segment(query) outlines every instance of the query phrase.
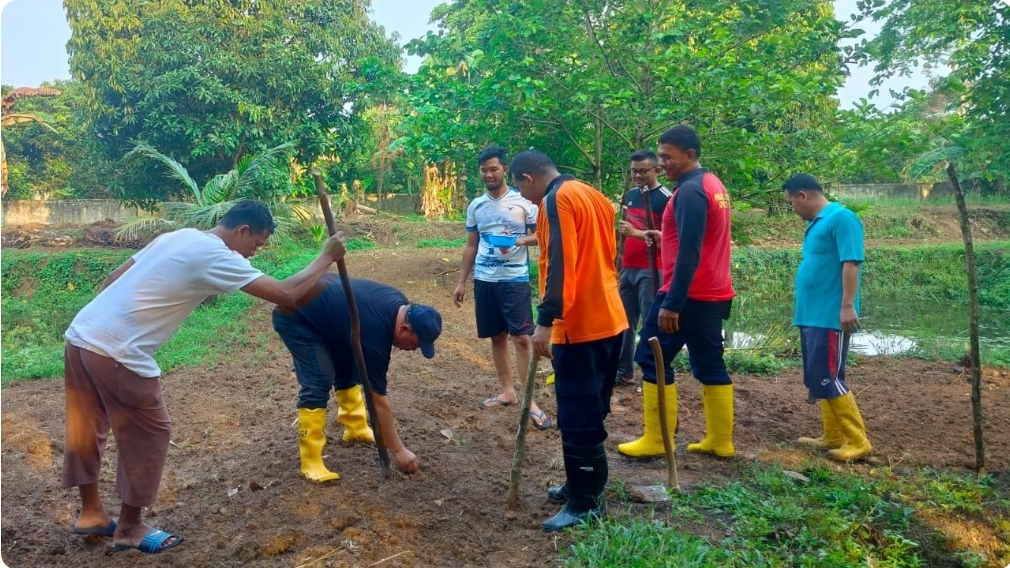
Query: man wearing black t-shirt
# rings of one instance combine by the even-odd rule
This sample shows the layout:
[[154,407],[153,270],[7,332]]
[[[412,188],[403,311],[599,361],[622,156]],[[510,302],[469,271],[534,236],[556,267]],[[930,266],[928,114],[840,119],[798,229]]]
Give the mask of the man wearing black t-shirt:
[[[300,388],[298,400],[301,471],[310,480],[322,482],[338,479],[340,475],[327,469],[322,460],[322,451],[326,441],[324,429],[330,388],[334,390],[339,407],[338,419],[345,427],[344,439],[348,441],[370,441],[374,439],[368,425],[350,335],[350,320],[346,295],[338,275],[330,273],[323,276],[311,291],[290,307],[276,307],[273,313],[273,326],[292,355]],[[368,280],[352,279],[351,284],[359,311],[361,345],[376,412],[376,420],[394,462],[405,473],[415,473],[419,466],[418,458],[399,440],[387,396],[387,372],[393,346],[407,351],[420,348],[426,358],[434,358],[434,343],[441,331],[441,316],[434,308],[409,302],[401,292],[390,286]]]

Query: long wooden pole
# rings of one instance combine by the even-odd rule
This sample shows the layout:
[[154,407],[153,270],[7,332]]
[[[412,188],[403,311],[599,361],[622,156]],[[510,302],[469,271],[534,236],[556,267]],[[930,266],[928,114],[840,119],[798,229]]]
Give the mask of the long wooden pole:
[[[350,319],[350,334],[357,372],[363,389],[368,416],[368,420],[374,434],[382,475],[387,480],[390,476],[390,462],[381,429],[378,424],[376,410],[372,396],[373,390],[367,375],[367,370],[361,345],[360,330],[360,318],[349,276],[344,259],[340,259],[337,263],[340,278],[347,300]],[[313,178],[328,232],[333,237],[336,233],[336,226],[329,200],[322,177],[317,168],[312,167],[310,173]]]
[[521,408],[520,418],[516,446],[510,471],[508,503],[508,508],[514,510],[518,505],[518,493],[521,474],[521,467],[525,452],[525,445],[528,429],[529,417],[534,391],[534,386],[538,365],[538,357],[533,354],[529,365]]
[[972,369],[971,382],[972,387],[971,398],[976,465],[976,473],[980,475],[985,472],[985,458],[982,421],[983,417],[981,403],[981,370],[979,332],[978,292],[976,262],[967,208],[954,163],[950,160],[945,171],[955,191],[955,196],[959,214],[960,226],[964,242],[967,275],[969,310],[969,330],[971,365]]
[[[661,285],[657,263],[657,254],[658,244],[647,238],[646,238],[649,254],[649,259],[653,285],[653,296],[657,293]],[[649,231],[655,230],[655,223],[652,213],[650,192],[655,190],[641,191],[646,220],[646,226]]]
[[[620,232],[620,228],[618,226],[618,233],[619,237],[618,242],[618,251],[615,260],[615,268],[619,274],[622,268],[623,258],[623,252],[625,247],[626,237]],[[623,193],[619,204],[620,208],[620,221],[625,221],[627,217],[627,211],[625,203],[630,189],[626,187]]]
[[653,353],[657,371],[657,385],[658,409],[663,442],[667,465],[668,473],[667,488],[680,491],[675,454],[675,450],[669,429],[665,393],[665,368],[661,346],[658,337],[651,337],[648,341]]

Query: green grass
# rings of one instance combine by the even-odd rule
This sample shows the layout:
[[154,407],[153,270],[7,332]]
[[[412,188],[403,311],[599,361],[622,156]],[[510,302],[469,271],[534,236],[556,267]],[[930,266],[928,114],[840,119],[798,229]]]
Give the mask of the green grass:
[[422,239],[417,241],[416,246],[418,248],[452,248],[454,249],[463,247],[466,242],[466,238],[460,238],[451,240],[443,239]]
[[[93,299],[100,284],[110,272],[132,255],[133,251],[76,250],[56,253],[5,251],[2,258],[2,333],[3,386],[22,379],[59,377],[63,375],[63,334],[77,312]],[[219,298],[209,305],[197,308],[174,335],[155,354],[156,361],[165,373],[178,366],[197,365],[226,355],[229,349],[261,341],[263,336],[253,334],[243,316],[255,300],[248,295],[237,293]],[[318,254],[318,247],[294,242],[273,243],[253,259],[253,264],[265,272],[279,278],[287,277],[304,267]]]
[[[914,339],[919,347],[909,355],[940,360],[958,360],[964,354],[968,328],[967,287],[965,273],[963,249],[958,243],[910,247],[869,247],[863,273],[862,324],[867,329]],[[775,249],[759,247],[736,247],[733,252],[734,285],[738,293],[731,318],[726,325],[729,329],[775,336],[794,333],[789,329],[794,299],[793,278],[801,256],[798,249]],[[976,257],[981,315],[982,359],[984,364],[1005,367],[1010,363],[1010,241],[994,241],[976,244]],[[774,329],[777,322],[785,329]]]
[[351,251],[372,250],[376,248],[375,242],[370,239],[364,238],[352,238],[347,241],[345,245],[347,250]]
[[[1010,561],[1010,530],[1004,528],[999,545],[979,550],[955,550],[928,524],[937,514],[992,526],[1010,527],[1010,502],[992,478],[921,470],[900,474],[886,468],[871,469],[865,476],[852,469],[841,471],[813,459],[799,469],[810,481],[804,484],[786,476],[779,465],[752,464],[741,471],[739,478],[721,485],[704,485],[674,496],[669,511],[635,512],[626,503],[627,515],[614,515],[604,522],[585,523],[572,532],[574,542],[562,560],[563,566],[694,567],[845,567],[870,565],[883,567],[968,566]],[[611,489],[618,499],[622,493],[618,487]]]

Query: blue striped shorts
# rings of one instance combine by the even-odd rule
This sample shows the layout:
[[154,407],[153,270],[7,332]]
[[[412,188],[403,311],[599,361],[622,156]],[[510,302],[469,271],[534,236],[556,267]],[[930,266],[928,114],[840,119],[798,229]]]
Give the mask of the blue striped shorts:
[[813,403],[820,399],[832,399],[846,394],[849,390],[845,382],[845,365],[849,344],[850,334],[839,330],[815,327],[800,327],[801,350],[803,362],[804,385],[809,389],[809,402]]

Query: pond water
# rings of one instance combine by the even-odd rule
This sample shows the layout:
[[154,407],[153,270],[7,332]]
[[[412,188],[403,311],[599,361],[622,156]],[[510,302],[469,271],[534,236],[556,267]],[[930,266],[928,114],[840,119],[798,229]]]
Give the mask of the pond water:
[[[930,353],[945,347],[968,346],[968,307],[964,305],[917,301],[913,302],[874,304],[863,308],[861,318],[861,330],[852,336],[849,350],[865,355],[893,355],[917,351]],[[798,340],[796,330],[790,326],[792,311],[792,305],[762,305],[744,302],[742,306],[726,324],[727,347],[745,349],[771,347]],[[980,342],[983,346],[1010,350],[1010,311],[982,308],[980,312]]]

